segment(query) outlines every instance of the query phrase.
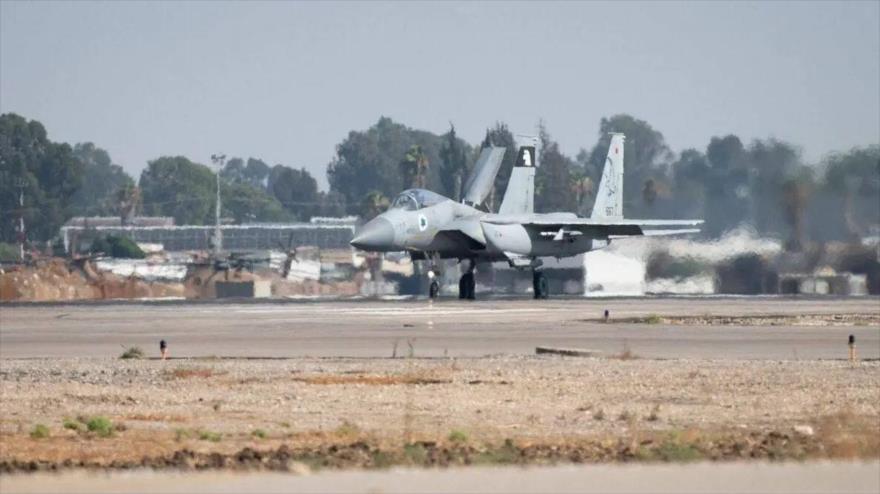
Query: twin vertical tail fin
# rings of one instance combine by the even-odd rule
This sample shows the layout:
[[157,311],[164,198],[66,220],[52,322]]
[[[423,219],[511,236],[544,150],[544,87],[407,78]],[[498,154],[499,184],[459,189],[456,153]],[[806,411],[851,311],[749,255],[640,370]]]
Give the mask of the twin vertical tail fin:
[[591,219],[623,219],[623,188],[624,166],[624,146],[625,136],[620,133],[613,133],[601,178],[597,191],[594,205],[591,215]]
[[497,214],[530,214],[534,212],[534,188],[535,168],[537,160],[536,147],[534,144],[526,146],[521,146],[518,151],[515,164],[512,170],[502,202]]

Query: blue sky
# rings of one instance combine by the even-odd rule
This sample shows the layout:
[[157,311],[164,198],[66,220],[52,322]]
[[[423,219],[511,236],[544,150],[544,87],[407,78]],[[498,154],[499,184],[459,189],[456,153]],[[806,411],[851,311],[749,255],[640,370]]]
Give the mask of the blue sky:
[[673,149],[704,148],[711,136],[734,133],[745,139],[776,137],[801,145],[807,159],[815,162],[828,152],[880,142],[880,2],[514,2],[461,3],[399,2],[76,2],[0,2],[0,112],[15,112],[43,122],[55,141],[94,141],[136,177],[150,158],[178,153],[207,164],[212,153],[260,157],[268,162],[308,168],[325,186],[325,167],[349,130],[369,128],[383,114],[408,125],[442,134],[453,121],[461,136],[475,144],[495,121],[505,121],[516,133],[530,133],[541,118],[567,154],[595,144],[600,117],[626,112],[644,119],[662,132]]

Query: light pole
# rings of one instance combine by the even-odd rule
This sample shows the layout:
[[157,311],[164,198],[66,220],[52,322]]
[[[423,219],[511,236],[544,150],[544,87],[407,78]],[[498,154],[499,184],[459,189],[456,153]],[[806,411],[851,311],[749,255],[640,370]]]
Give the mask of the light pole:
[[26,238],[24,219],[24,196],[23,191],[27,184],[23,179],[19,178],[15,180],[15,185],[19,190],[19,222],[17,235],[19,246],[19,256],[20,262],[24,263],[24,245]]
[[220,226],[221,204],[220,181],[220,173],[224,166],[226,157],[225,154],[221,155],[214,154],[211,157],[212,162],[217,165],[216,178],[215,228],[214,237],[214,258],[219,260],[222,249],[222,235]]

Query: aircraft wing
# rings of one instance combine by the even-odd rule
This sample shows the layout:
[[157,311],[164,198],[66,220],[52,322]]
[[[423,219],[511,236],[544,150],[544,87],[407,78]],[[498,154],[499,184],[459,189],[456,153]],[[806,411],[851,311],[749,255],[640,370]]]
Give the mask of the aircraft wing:
[[704,220],[659,220],[596,218],[557,217],[550,215],[545,218],[538,216],[523,218],[513,218],[496,217],[483,220],[489,223],[502,225],[517,224],[531,230],[540,230],[542,236],[552,236],[556,239],[588,233],[598,236],[607,236],[611,238],[619,238],[631,236],[658,236],[677,235],[700,232],[699,228],[693,228],[702,224]]

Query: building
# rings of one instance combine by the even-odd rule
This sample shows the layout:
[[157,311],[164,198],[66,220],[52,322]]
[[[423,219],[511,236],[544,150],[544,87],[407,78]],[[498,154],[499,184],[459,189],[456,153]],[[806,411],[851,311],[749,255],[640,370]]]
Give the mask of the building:
[[[123,225],[118,217],[103,217],[83,218],[72,218],[60,230],[66,253],[87,253],[95,237],[110,235],[126,237],[139,244],[161,244],[166,252],[203,251],[211,249],[214,225],[174,225],[173,218],[137,217]],[[355,227],[355,219],[343,218],[336,223],[323,218],[318,221],[306,223],[264,223],[221,226],[224,251],[282,250],[303,245],[315,246],[321,249],[348,249]]]

